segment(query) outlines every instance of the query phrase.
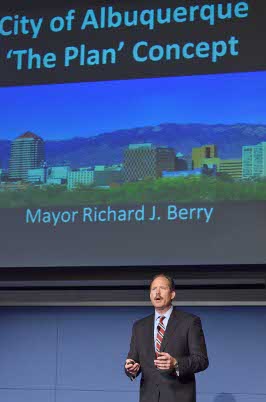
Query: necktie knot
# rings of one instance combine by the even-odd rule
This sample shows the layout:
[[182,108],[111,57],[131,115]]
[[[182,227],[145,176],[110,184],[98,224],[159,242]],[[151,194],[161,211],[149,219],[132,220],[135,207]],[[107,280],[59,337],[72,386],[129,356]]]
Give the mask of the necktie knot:
[[160,324],[163,324],[163,320],[165,319],[165,316],[160,316],[159,319]]

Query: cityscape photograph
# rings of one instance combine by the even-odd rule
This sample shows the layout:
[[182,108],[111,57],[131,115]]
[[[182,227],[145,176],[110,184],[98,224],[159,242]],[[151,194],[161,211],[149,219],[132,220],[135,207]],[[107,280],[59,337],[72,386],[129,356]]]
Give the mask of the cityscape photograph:
[[0,207],[5,208],[53,206],[73,206],[90,204],[159,202],[232,201],[266,200],[266,72],[255,72],[198,76],[143,79],[69,84],[60,84],[1,88],[0,106],[1,114],[0,139]]

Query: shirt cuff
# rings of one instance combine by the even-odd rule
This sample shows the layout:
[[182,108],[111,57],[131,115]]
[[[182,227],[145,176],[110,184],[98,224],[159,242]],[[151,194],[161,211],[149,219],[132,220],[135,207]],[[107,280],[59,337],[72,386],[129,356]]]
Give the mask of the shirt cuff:
[[179,370],[178,361],[175,366],[175,371],[177,376],[179,376]]

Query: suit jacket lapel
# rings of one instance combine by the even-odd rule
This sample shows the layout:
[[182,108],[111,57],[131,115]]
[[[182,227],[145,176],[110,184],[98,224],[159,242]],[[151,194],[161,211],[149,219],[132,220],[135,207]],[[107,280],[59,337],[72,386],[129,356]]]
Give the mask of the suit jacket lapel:
[[155,314],[154,314],[149,317],[148,331],[147,338],[147,346],[149,349],[149,353],[151,354],[153,361],[155,358],[155,354],[154,337],[154,324]]
[[166,346],[171,338],[172,335],[175,330],[178,323],[178,313],[174,308],[170,316],[165,333],[163,339],[161,346],[161,351],[164,351],[166,347]]

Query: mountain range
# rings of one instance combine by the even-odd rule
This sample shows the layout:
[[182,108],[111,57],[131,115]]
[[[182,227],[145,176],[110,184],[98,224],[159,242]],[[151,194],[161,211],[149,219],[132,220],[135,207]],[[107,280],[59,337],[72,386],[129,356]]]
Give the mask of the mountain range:
[[[201,124],[186,124],[164,123],[159,125],[120,130],[88,137],[73,137],[72,139],[50,140],[46,140],[46,161],[51,165],[65,163],[69,163],[74,169],[82,166],[93,166],[97,164],[114,164],[123,162],[123,151],[129,144],[150,143],[160,146],[166,146],[173,147],[177,153],[179,152],[187,156],[191,155],[192,148],[208,144],[216,144],[218,149],[218,156],[224,159],[228,159],[241,158],[242,148],[243,145],[255,145],[266,140],[266,125],[262,124],[248,124],[242,123],[231,125],[215,124],[217,125]],[[3,168],[7,168],[8,164],[11,140],[0,140],[0,162]],[[45,133],[38,133],[45,141]]]

